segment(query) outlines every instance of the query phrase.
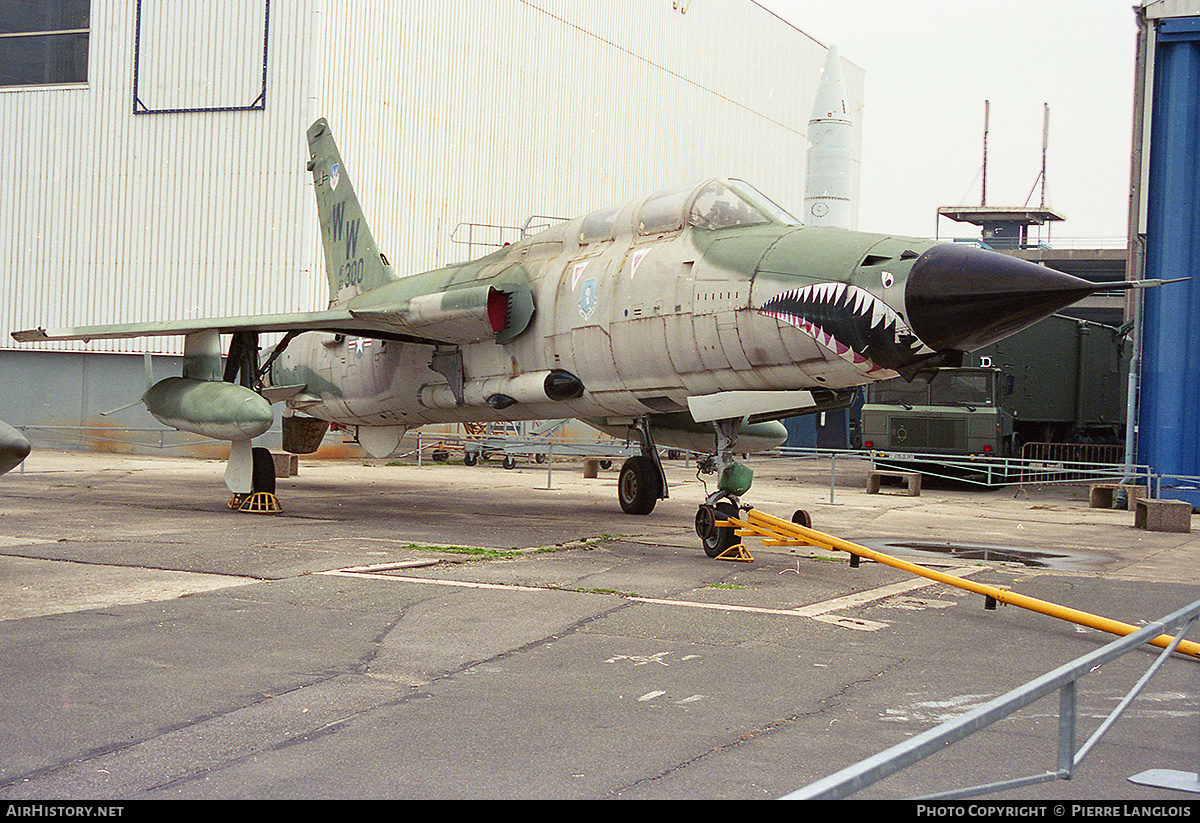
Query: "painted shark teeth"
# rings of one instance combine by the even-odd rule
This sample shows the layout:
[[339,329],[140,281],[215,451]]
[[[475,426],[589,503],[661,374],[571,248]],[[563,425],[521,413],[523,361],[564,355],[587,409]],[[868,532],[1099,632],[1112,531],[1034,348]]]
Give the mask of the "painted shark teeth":
[[845,360],[855,365],[870,364],[870,369],[893,369],[935,352],[915,335],[896,311],[885,302],[864,289],[842,282],[827,282],[795,288],[777,295],[758,309],[759,313],[796,327]]

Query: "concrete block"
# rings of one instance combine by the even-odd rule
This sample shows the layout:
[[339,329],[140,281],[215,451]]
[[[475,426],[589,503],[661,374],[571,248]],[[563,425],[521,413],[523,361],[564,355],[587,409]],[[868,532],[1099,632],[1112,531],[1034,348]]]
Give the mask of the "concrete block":
[[1189,533],[1192,508],[1190,502],[1167,499],[1143,499],[1136,500],[1134,527],[1153,531]]
[[278,453],[272,452],[275,474],[276,478],[284,478],[296,476],[298,472],[298,455],[290,453]]
[[880,492],[881,479],[885,477],[901,479],[905,484],[908,496],[919,496],[921,489],[921,474],[916,472],[884,471],[871,471],[868,476],[867,493],[875,494]]
[[1126,494],[1125,509],[1131,511],[1135,510],[1135,501],[1146,497],[1147,490],[1145,486],[1133,484],[1094,484],[1090,486],[1089,508],[1112,508],[1118,491],[1124,490]]

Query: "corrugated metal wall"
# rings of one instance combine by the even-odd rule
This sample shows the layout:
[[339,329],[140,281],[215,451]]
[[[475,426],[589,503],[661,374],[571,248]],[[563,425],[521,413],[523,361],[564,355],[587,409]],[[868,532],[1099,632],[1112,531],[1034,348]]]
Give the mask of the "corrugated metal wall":
[[[270,58],[272,97],[265,110],[133,114],[134,67],[139,70],[139,96],[151,109],[245,104],[246,80],[256,70],[261,78],[264,0],[232,0],[206,7],[170,4],[142,20],[141,49],[135,56],[136,3],[92,0],[90,77],[86,88],[49,88],[0,92],[0,113],[14,138],[0,208],[0,226],[7,240],[0,249],[0,287],[4,344],[10,346],[9,331],[20,328],[136,321],[160,317],[250,313],[311,308],[314,294],[310,245],[299,219],[316,211],[305,201],[303,123],[296,103],[305,84],[310,34],[287,3],[272,3]],[[91,350],[141,351],[143,340],[90,345]],[[240,44],[224,55],[228,76],[212,73],[218,63],[211,54],[229,42]],[[178,351],[178,340],[159,340],[149,344],[159,350]],[[189,53],[200,55],[190,72],[178,58]]]
[[[307,0],[269,5],[265,107],[260,110],[134,114],[134,69],[139,105],[149,110],[250,106],[261,85],[265,0],[230,0],[217,4],[143,4],[137,53],[138,7],[132,0],[93,0],[89,79],[86,87],[0,91],[0,113],[11,137],[0,207],[0,346],[12,347],[8,332],[20,328],[307,310],[321,307],[326,297],[303,134],[316,116],[329,118],[379,244],[400,271],[418,271],[468,256],[449,236],[458,222],[518,225],[531,213],[569,216],[706,176],[743,176],[796,212],[801,207],[806,126],[825,49],[748,0],[690,4],[682,15],[670,0],[612,0],[602,5],[552,0],[461,0],[446,3]],[[862,71],[846,65],[850,97],[861,101]],[[90,350],[142,351],[145,341],[116,341]],[[178,340],[152,341],[155,350],[178,352]]]

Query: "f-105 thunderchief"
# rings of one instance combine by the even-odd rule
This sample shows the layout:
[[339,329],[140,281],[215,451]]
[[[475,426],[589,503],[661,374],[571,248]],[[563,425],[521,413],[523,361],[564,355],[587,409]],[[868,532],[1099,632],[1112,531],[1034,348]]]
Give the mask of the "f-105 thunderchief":
[[[263,452],[250,444],[273,425],[272,402],[284,403],[284,448],[296,452],[315,451],[330,422],[351,428],[367,453],[383,457],[397,449],[406,430],[431,423],[578,418],[605,432],[637,439],[641,453],[625,461],[618,478],[619,505],[629,514],[647,515],[669,493],[658,445],[710,454],[700,467],[717,475],[716,488],[699,507],[696,529],[713,557],[733,542],[732,530],[714,525],[736,513],[753,475],[733,454],[770,449],[785,441],[783,418],[846,406],[859,385],[960,362],[962,354],[1001,339],[1098,290],[1092,283],[998,253],[935,241],[805,226],[747,183],[730,179],[709,180],[568,220],[474,261],[405,276],[398,275],[375,244],[327,122],[321,119],[307,133],[329,284],[328,309],[302,313],[15,332],[17,341],[80,340],[157,335],[185,335],[183,373],[150,386],[142,401],[167,426],[232,442],[225,481],[236,496],[254,493],[265,473],[254,465]],[[260,354],[259,334],[284,333],[277,344]],[[223,353],[220,335],[232,336]]]

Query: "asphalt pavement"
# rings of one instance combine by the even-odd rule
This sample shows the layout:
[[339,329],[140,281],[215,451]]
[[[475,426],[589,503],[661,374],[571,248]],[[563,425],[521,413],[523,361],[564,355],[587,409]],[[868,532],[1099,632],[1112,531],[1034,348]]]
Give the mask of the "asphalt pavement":
[[[691,463],[667,461],[670,494],[649,517],[625,516],[616,502],[616,468],[585,479],[580,462],[480,464],[301,458],[297,475],[277,481],[282,513],[230,512],[220,461],[38,450],[0,482],[0,796],[8,800],[186,798],[399,798],[740,799],[780,797],[954,717],[1111,641],[1112,635],[1016,607],[987,610],[982,597],[873,562],[852,568],[846,555],[809,548],[773,548],[747,537],[748,561],[712,560],[701,552],[692,521],[706,489]],[[915,498],[894,487],[866,494],[866,464],[843,460],[750,460],[757,478],[745,502],[784,519],[805,508],[822,531],[955,574],[1136,626],[1199,600],[1197,535],[1136,530],[1131,511],[1089,508],[1087,486],[978,488],[927,484]],[[1128,777],[1148,769],[1197,770],[1199,661],[1175,655],[1069,780],[1002,792],[994,800],[1127,799],[1190,802],[1197,795],[1131,783]],[[1055,768],[1059,701],[1050,697],[857,795],[863,798],[907,798]],[[1083,742],[1156,658],[1138,649],[1088,676],[1081,684],[1078,740]]]

